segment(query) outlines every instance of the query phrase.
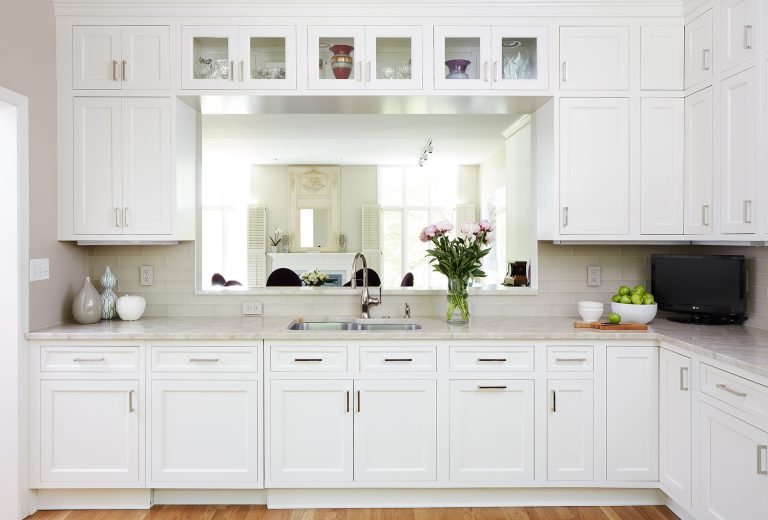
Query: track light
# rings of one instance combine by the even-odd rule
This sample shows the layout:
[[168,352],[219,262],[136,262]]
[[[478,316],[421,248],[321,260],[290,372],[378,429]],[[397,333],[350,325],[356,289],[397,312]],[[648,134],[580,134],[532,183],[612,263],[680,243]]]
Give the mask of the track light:
[[432,139],[428,138],[421,152],[420,157],[418,162],[419,166],[423,166],[425,161],[429,159],[429,155],[433,153],[433,149]]

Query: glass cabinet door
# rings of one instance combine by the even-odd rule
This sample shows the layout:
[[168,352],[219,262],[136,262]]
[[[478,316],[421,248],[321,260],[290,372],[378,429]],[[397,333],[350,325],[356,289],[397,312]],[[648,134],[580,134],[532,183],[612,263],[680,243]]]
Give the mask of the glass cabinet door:
[[183,26],[182,31],[182,89],[239,89],[235,68],[238,61],[237,50],[237,27],[195,26]]
[[467,89],[478,90],[491,88],[490,77],[490,27],[436,26],[434,42],[435,46],[435,89]]
[[385,26],[366,27],[366,47],[367,53],[365,67],[365,81],[367,89],[422,89],[422,43],[421,28],[416,26],[389,27]]
[[492,54],[492,84],[494,89],[540,89],[544,90],[548,88],[548,50],[547,27],[493,27],[492,32],[493,49]]
[[317,89],[365,89],[363,66],[365,59],[364,27],[326,26],[309,26],[308,31],[308,51],[309,87]]
[[296,53],[295,44],[296,36],[295,27],[291,26],[275,27],[243,27],[239,28],[240,43],[239,54],[240,59],[238,74],[241,88],[264,89],[296,89]]

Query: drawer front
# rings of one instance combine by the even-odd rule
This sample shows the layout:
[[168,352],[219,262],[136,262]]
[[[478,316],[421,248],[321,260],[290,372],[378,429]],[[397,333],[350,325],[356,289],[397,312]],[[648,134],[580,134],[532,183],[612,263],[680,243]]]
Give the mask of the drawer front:
[[753,382],[741,377],[705,364],[701,364],[701,388],[702,392],[762,419],[768,419],[768,387]]
[[272,346],[270,352],[270,367],[273,372],[344,372],[348,371],[347,352],[347,346],[311,346],[307,347],[295,346]]
[[528,346],[506,346],[476,347],[455,347],[450,347],[450,371],[518,371],[522,372],[534,370],[534,346]]
[[120,347],[116,346],[112,347],[52,346],[41,346],[40,368],[42,372],[137,372],[140,367],[140,347],[134,346]]
[[255,346],[223,346],[151,346],[151,368],[153,372],[208,372],[212,373],[223,372],[259,372],[259,348]]
[[594,369],[593,354],[593,346],[557,346],[549,345],[547,348],[548,371],[557,372],[592,372]]
[[360,347],[360,372],[373,371],[436,371],[436,347],[432,346],[422,347],[400,347]]

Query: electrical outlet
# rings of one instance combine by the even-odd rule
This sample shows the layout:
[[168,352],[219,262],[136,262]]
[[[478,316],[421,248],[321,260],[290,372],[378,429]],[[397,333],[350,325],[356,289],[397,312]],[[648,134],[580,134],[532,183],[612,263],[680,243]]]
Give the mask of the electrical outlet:
[[30,282],[45,280],[49,279],[49,258],[43,258],[41,259],[30,259],[30,270],[29,274],[30,278]]
[[588,266],[587,285],[591,287],[597,287],[601,285],[601,270],[600,266]]
[[260,302],[242,302],[242,315],[263,315],[263,304]]
[[154,283],[154,271],[152,265],[141,265],[140,268],[140,286],[152,286]]

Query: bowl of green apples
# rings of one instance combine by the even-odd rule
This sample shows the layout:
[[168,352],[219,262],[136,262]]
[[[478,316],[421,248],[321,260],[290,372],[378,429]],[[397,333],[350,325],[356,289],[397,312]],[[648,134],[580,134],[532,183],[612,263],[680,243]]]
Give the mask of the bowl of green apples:
[[647,324],[653,320],[657,313],[658,307],[652,294],[647,292],[644,286],[638,285],[632,288],[623,284],[612,298],[611,311],[620,315],[620,322],[627,322]]

